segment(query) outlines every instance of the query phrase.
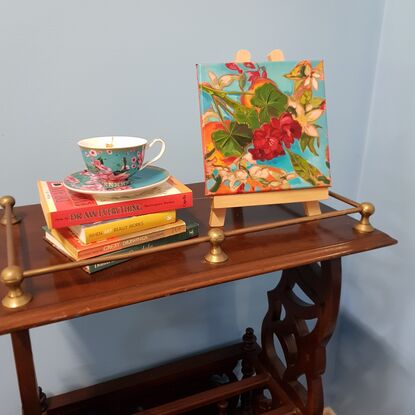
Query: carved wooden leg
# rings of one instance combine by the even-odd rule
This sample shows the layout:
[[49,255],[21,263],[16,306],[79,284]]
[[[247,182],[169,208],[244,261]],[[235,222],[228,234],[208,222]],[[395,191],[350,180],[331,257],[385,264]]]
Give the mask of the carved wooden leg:
[[[284,271],[277,287],[268,293],[269,308],[262,325],[262,351],[260,359],[268,369],[290,398],[298,407],[303,415],[322,415],[324,404],[322,384],[322,378],[326,365],[326,346],[333,332],[338,314],[341,286],[341,258],[322,262],[321,267],[317,264],[308,265]],[[278,355],[275,342],[278,342],[282,350],[282,355]],[[299,382],[299,377],[306,378],[304,383]],[[293,291],[300,292],[301,298]]]
[[23,411],[23,415],[41,415],[42,413],[41,404],[39,396],[39,391],[37,383],[32,351],[29,330],[23,330],[12,333],[11,336],[17,375]]

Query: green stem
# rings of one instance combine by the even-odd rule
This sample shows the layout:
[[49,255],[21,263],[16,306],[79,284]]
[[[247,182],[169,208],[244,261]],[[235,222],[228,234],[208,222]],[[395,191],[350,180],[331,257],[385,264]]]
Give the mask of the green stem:
[[224,93],[230,95],[255,95],[255,93],[250,91],[221,91]]
[[221,120],[223,125],[225,125],[223,117],[221,111],[217,102],[216,103],[217,98],[213,96],[212,97],[212,101],[215,107],[216,111],[218,114]]
[[206,85],[200,84],[199,86],[201,90],[205,91],[206,92],[212,96],[216,96],[219,97],[225,101],[230,105],[240,105],[240,103],[228,97],[228,95],[243,95],[247,94],[249,95],[253,95],[255,94],[251,92],[229,91],[225,91],[216,89]]
[[218,100],[219,102],[217,104],[232,117],[234,117],[234,114],[231,107],[230,106],[226,104],[226,102],[219,99]]

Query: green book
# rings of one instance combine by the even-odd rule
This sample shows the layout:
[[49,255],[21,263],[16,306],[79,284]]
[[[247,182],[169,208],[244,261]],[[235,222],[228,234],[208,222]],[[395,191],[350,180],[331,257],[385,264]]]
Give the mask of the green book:
[[[140,244],[126,248],[100,256],[102,258],[115,254],[122,253],[131,252],[143,249],[155,247],[185,240],[195,237],[199,235],[199,224],[192,219],[186,217],[182,218],[186,224],[186,231],[182,233],[170,236],[156,240]],[[124,259],[120,260],[110,261],[86,266],[81,268],[85,271],[91,274],[111,267],[118,264],[128,261],[130,259]],[[61,252],[66,255],[65,249],[58,240],[52,240],[53,237],[49,237],[48,242]]]

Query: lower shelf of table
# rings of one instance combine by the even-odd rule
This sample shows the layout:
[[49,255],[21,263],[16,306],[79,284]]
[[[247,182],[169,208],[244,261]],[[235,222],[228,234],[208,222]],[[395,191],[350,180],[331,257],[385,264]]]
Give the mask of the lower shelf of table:
[[[159,367],[49,398],[46,402],[48,407],[45,414],[50,415],[133,415],[212,414],[258,414],[281,415],[300,414],[299,410],[289,401],[281,388],[261,363],[259,356],[260,347],[256,345],[248,354],[244,342],[232,345],[194,356]],[[243,372],[253,372],[248,376],[236,376],[243,361]]]

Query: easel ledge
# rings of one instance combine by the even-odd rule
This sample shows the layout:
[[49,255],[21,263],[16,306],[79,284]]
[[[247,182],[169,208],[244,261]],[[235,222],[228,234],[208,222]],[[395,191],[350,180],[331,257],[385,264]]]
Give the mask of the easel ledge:
[[[223,227],[225,223],[226,213],[227,208],[267,205],[274,204],[299,203],[303,203],[306,217],[321,214],[320,201],[325,200],[329,198],[329,191],[328,187],[316,187],[318,188],[286,190],[265,192],[251,193],[244,193],[232,195],[220,195],[212,197],[209,221],[210,227]],[[247,50],[242,49],[237,52],[235,56],[235,62],[251,62],[251,53]],[[279,49],[275,49],[266,56],[269,61],[281,61],[285,60],[283,52]]]

